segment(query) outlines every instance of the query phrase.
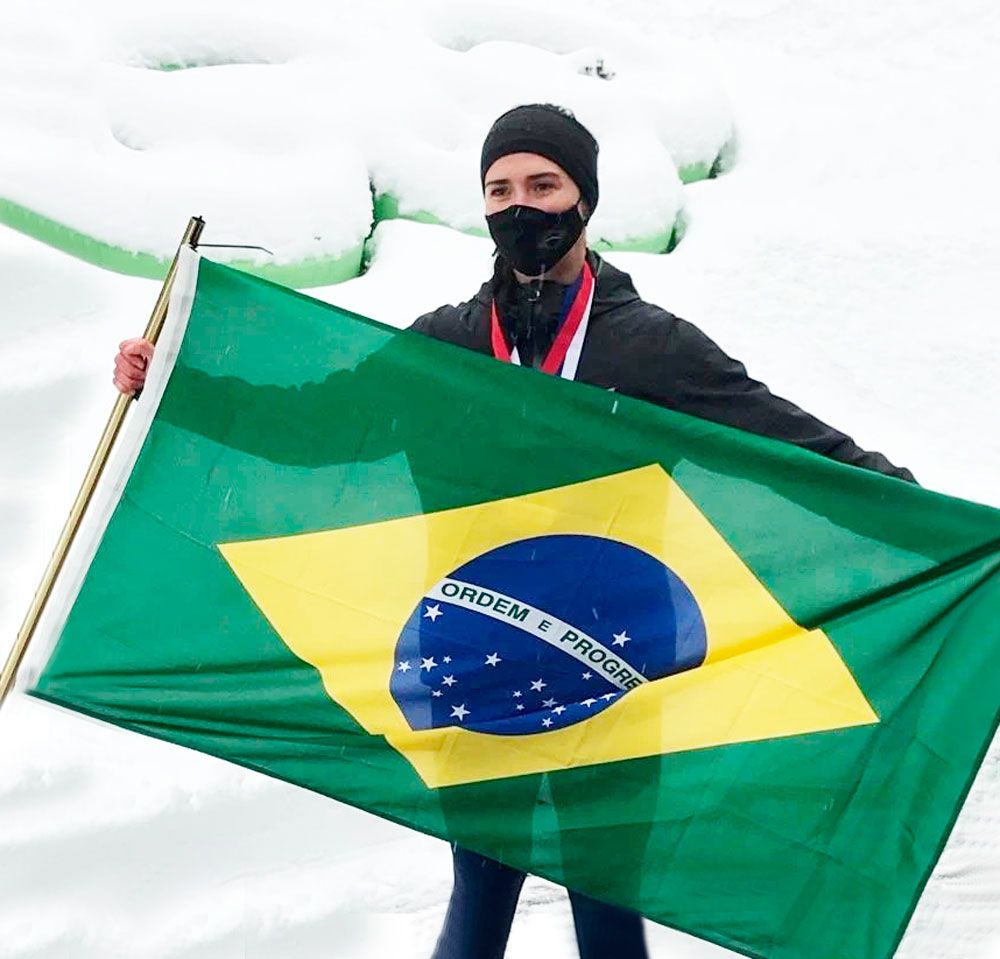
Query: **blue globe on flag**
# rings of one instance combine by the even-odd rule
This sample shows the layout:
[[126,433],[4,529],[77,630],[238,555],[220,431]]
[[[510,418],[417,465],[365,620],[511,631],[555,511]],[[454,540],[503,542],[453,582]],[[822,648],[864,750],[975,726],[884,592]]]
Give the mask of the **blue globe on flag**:
[[707,651],[704,619],[690,590],[666,565],[642,550],[611,539],[588,535],[550,535],[521,540],[491,550],[462,565],[432,587],[412,611],[397,641],[390,691],[413,730],[458,726],[481,732],[506,735],[535,734],[567,727],[593,716],[644,683],[700,666]]

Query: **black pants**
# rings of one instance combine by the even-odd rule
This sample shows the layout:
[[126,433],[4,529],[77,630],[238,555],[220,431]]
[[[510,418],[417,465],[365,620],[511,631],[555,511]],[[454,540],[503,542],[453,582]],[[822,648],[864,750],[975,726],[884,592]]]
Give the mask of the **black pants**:
[[[525,873],[457,846],[453,846],[454,885],[443,930],[431,959],[502,959]],[[636,913],[612,906],[571,891],[569,895],[581,959],[647,959],[641,916]]]

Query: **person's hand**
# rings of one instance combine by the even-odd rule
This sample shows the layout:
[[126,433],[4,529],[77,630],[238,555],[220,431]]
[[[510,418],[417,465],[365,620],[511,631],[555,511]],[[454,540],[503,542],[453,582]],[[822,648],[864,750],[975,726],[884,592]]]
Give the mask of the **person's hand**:
[[148,365],[153,356],[154,344],[142,338],[134,338],[123,341],[115,358],[114,384],[122,394],[131,395],[143,387],[146,377]]

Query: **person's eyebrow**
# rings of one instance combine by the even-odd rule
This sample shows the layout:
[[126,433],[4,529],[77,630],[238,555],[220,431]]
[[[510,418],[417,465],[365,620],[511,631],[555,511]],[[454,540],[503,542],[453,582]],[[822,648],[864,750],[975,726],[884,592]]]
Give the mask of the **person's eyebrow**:
[[[529,175],[527,179],[532,182],[548,177],[560,178],[559,172],[552,170]],[[510,178],[495,178],[497,179],[487,180],[484,186],[488,187],[492,185],[505,184],[510,183]]]

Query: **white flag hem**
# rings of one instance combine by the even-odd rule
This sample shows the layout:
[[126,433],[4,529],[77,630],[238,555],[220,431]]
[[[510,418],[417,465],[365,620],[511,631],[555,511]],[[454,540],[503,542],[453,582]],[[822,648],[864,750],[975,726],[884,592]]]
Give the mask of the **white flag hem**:
[[139,455],[157,411],[178,355],[186,330],[195,294],[201,257],[193,248],[183,247],[180,251],[166,317],[147,376],[141,398],[132,405],[60,574],[57,579],[14,687],[21,691],[33,687],[52,653]]

